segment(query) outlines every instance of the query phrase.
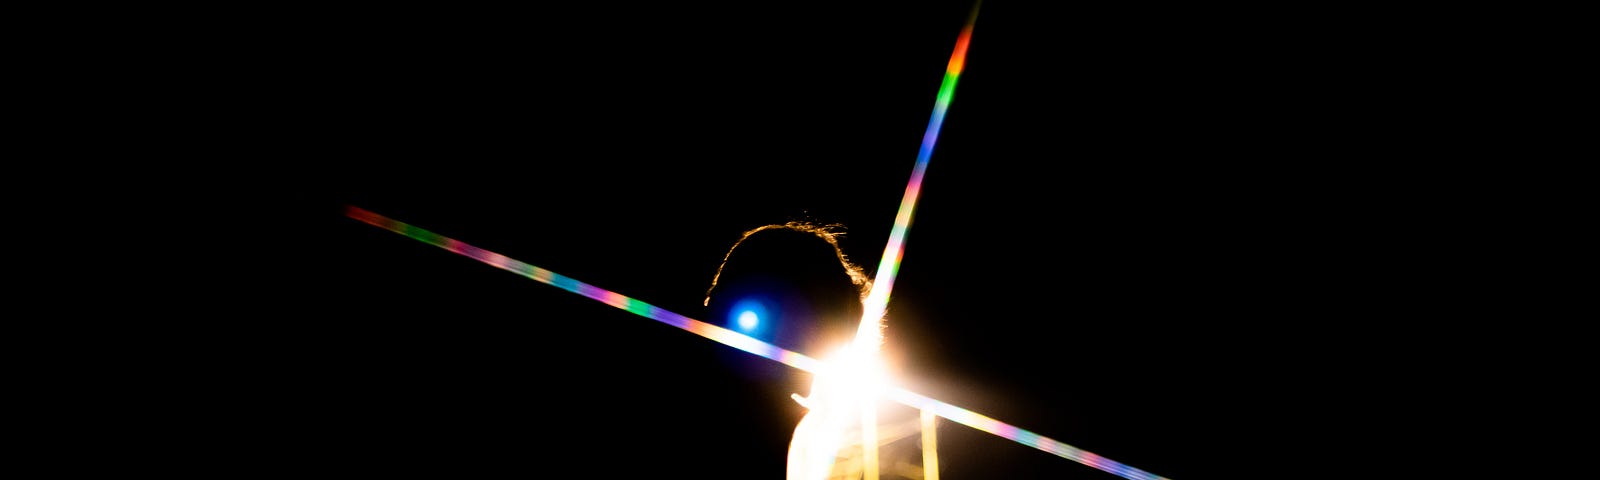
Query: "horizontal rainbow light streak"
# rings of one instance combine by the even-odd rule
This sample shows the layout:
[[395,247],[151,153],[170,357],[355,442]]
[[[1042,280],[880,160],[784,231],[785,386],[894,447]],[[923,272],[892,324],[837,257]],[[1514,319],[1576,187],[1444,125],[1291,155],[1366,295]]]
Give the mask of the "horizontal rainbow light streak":
[[[581,282],[575,279],[446,237],[355,206],[346,206],[346,215],[350,218],[412,238],[488,264],[495,267],[599,301],[608,305],[688,331],[729,346],[809,372],[815,372],[822,367],[821,362],[799,353],[790,351],[727,329],[677,314],[629,297]],[[1097,469],[1133,480],[1162,480],[1166,479],[965,409],[899,388],[891,388],[888,393],[891,399],[912,407],[931,411],[942,417]]]

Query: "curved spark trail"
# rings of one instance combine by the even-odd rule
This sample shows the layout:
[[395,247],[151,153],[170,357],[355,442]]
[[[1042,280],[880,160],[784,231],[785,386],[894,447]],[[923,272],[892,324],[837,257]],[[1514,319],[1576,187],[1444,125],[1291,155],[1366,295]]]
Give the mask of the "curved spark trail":
[[[513,273],[593,299],[614,307],[679,328],[726,345],[812,373],[819,371],[824,365],[818,360],[747,336],[740,333],[687,317],[611,291],[523,262],[354,206],[346,206],[345,213],[350,218],[421,241]],[[1166,479],[968,410],[899,388],[889,388],[889,397],[902,404],[932,412],[942,417],[1088,466],[1132,480],[1162,480]]]

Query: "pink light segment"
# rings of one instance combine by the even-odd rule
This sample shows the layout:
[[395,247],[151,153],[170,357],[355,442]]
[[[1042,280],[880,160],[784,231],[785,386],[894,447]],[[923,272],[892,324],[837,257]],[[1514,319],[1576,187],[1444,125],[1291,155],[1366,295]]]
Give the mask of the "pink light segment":
[[[718,326],[690,318],[608,290],[450,238],[425,230],[355,206],[346,206],[345,213],[350,218],[421,241],[513,273],[584,296],[608,305],[688,331],[723,344],[809,372],[815,372],[823,368],[820,361]],[[948,419],[1097,469],[1133,480],[1162,480],[1166,479],[962,408],[903,389],[891,388],[888,395],[891,399],[912,407],[929,411]]]
[[1060,456],[1100,470],[1132,480],[1163,480],[1167,479],[1075,447],[1005,423],[986,416],[903,389],[896,388],[889,391],[889,395],[893,400],[909,406],[934,412],[938,416],[1047,452]]

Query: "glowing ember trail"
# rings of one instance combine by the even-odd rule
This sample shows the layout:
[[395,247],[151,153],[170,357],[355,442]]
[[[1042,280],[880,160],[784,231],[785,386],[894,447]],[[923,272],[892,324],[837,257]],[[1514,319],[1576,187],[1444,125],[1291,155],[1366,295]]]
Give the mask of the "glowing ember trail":
[[[355,206],[346,206],[346,216],[479,261],[504,270],[596,300],[611,306],[685,330],[715,341],[812,373],[820,371],[824,366],[820,361],[709,323],[689,318],[605,289],[425,230]],[[1132,480],[1165,480],[1160,477],[991,418],[901,388],[885,388],[889,398],[901,403],[998,436]]]

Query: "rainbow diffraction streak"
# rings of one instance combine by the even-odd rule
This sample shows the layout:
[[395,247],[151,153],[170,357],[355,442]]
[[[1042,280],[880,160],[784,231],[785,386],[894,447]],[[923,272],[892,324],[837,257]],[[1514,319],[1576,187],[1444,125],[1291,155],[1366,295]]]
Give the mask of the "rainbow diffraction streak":
[[[921,189],[923,179],[965,62],[978,12],[976,3],[951,54],[910,179],[903,194],[885,250],[880,258],[872,286],[863,302],[863,312],[850,353],[842,357],[852,363],[824,362],[718,326],[677,314],[629,297],[385,217],[359,207],[345,206],[347,216],[500,268],[696,334],[733,347],[811,373],[818,374],[810,397],[794,397],[810,411],[797,427],[790,447],[789,480],[829,479],[849,412],[859,412],[862,451],[860,471],[848,473],[853,478],[878,479],[876,392],[884,392],[888,398],[919,410],[922,416],[924,469],[928,479],[938,479],[934,415],[1132,480],[1156,480],[1160,477],[977,413],[906,390],[882,385],[883,380],[875,378],[854,383],[841,382],[851,372],[871,371],[880,350],[882,322],[904,251],[905,239]],[[839,399],[852,399],[862,403],[854,405]]]
[[[820,361],[715,325],[687,317],[611,291],[447,237],[390,218],[355,206],[346,206],[345,213],[350,218],[424,242],[510,272],[596,300],[608,305],[688,331],[723,344],[809,372],[815,373],[823,367]],[[896,387],[885,390],[892,400],[1004,438],[1132,480],[1155,480],[1163,478],[971,411]]]

